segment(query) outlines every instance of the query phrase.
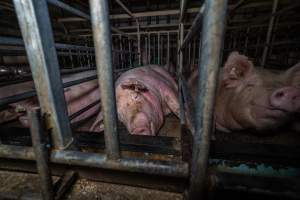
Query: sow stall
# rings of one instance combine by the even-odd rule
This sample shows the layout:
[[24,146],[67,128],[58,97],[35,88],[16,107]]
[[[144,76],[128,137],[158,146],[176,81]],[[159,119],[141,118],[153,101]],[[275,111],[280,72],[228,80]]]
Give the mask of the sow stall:
[[[53,0],[14,0],[13,4],[23,38],[0,36],[0,45],[13,45],[15,53],[22,50],[26,52],[36,90],[26,91],[20,94],[0,99],[0,110],[6,109],[6,105],[38,95],[40,107],[28,112],[30,130],[14,127],[2,128],[0,135],[0,169],[38,173],[41,181],[42,199],[62,199],[67,188],[72,186],[77,173],[79,177],[99,181],[117,183],[181,193],[186,199],[214,198],[218,191],[235,191],[279,197],[300,198],[299,147],[269,144],[258,144],[228,143],[216,140],[211,141],[213,129],[213,114],[218,73],[222,60],[228,4],[227,0],[207,0],[202,3],[187,32],[184,27],[184,17],[187,11],[187,0],[180,1],[179,24],[177,31],[141,31],[138,19],[122,1],[115,1],[135,21],[137,33],[128,33],[110,26],[109,6],[107,1],[89,0],[90,15],[61,1]],[[131,68],[151,63],[160,64],[168,63],[175,56],[177,79],[179,87],[180,114],[179,125],[180,138],[167,137],[163,136],[151,137],[131,135],[118,123],[116,111],[114,80],[118,73]],[[100,84],[101,103],[104,117],[104,134],[76,133],[72,128],[69,121],[100,102],[94,102],[68,118],[63,90],[67,87],[88,81],[96,78]],[[56,6],[84,20],[91,20],[92,34],[85,36],[93,38],[93,43],[84,39],[80,45],[55,42],[48,5]],[[183,75],[186,56],[189,64],[198,64],[201,79],[197,82],[200,89],[194,115],[190,116],[193,120],[193,132],[188,131],[185,122],[184,106],[191,106],[191,97],[187,90],[186,81]],[[91,71],[82,77],[63,82],[61,76],[64,74],[82,72]],[[173,159],[149,159],[148,154],[162,154]],[[143,152],[142,156],[127,156],[124,152]],[[54,184],[51,175],[60,175],[61,179]],[[97,149],[102,152],[82,151],[84,147]],[[20,82],[15,80],[8,80],[3,86]],[[60,70],[60,65],[70,65],[71,69]],[[200,39],[195,38],[201,32]],[[27,73],[25,78],[31,78]]]

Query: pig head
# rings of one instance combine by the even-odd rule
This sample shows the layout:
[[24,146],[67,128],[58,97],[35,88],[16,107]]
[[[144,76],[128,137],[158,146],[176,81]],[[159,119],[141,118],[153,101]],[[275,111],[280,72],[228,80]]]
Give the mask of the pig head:
[[[289,123],[297,123],[297,116],[300,111],[300,64],[296,65],[284,72],[274,72],[261,68],[255,68],[253,64],[247,57],[236,52],[232,52],[229,56],[223,68],[220,73],[215,110],[215,123],[217,129],[227,132],[238,130],[253,130],[258,132],[272,130],[280,127]],[[189,83],[193,94],[195,95],[197,91],[196,86],[197,75],[192,74]]]
[[[141,67],[130,70],[121,75],[116,82],[115,86],[116,96],[116,101],[119,120],[123,123],[131,134],[144,135],[156,135],[163,124],[166,115],[172,112],[179,117],[179,106],[177,90],[177,85],[171,76],[163,67],[155,65],[151,65],[149,66]],[[99,115],[93,126],[90,129],[94,131],[98,131],[102,128],[101,123],[103,116]]]

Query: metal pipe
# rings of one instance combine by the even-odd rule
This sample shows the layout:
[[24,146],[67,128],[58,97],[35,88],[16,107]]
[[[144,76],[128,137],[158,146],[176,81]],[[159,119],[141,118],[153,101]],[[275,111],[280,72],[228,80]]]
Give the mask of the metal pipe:
[[[273,15],[276,11],[277,10],[278,2],[280,0],[275,0],[273,1],[272,12],[272,16],[271,16],[269,24],[266,38],[266,42],[264,43],[269,44],[272,36],[273,27],[275,18],[277,16]],[[266,63],[267,55],[268,57],[269,46],[267,46],[269,45],[265,46],[263,53],[261,62],[261,66],[264,67]]]
[[148,39],[149,37],[148,42],[148,64],[152,63],[151,62],[151,42],[150,44],[151,39],[151,35],[152,34],[148,33]]
[[158,37],[157,45],[157,49],[158,53],[157,57],[158,61],[157,64],[160,64],[160,51],[161,53],[160,44],[160,34],[158,33],[157,39]]
[[87,14],[77,9],[72,7],[65,3],[57,0],[47,0],[48,2],[49,3],[65,10],[71,13],[84,18],[86,19],[90,19],[90,16]]
[[[180,122],[182,126],[185,124],[185,117],[184,106],[182,92],[182,78],[183,60],[183,53],[184,52],[180,51],[179,55],[179,59],[178,80],[179,99],[180,111]],[[180,23],[179,26],[179,45],[180,47],[183,41],[184,35],[184,28],[183,23]]]
[[199,33],[200,27],[201,29],[202,21],[202,17],[205,7],[205,3],[200,9],[197,15],[193,21],[192,25],[189,30],[180,48],[181,51],[190,41],[195,35],[195,34]]
[[[79,50],[94,51],[94,48],[92,47],[81,46],[68,44],[60,43],[55,43],[55,47],[58,49]],[[24,44],[23,39],[21,38],[10,37],[0,36],[0,44],[5,45],[14,45],[23,46]]]
[[198,82],[198,89],[196,109],[196,130],[193,139],[191,174],[190,180],[189,199],[198,199],[202,197],[204,188],[207,169],[211,135],[213,123],[212,124],[213,118],[215,98],[215,94],[217,86],[217,80],[220,62],[221,53],[221,49],[223,41],[227,4],[227,0],[205,0],[205,9],[203,17],[203,21],[201,58],[199,67]]
[[[15,95],[3,98],[0,99],[0,110],[2,110],[6,108],[6,105],[20,101],[31,97],[36,96],[36,92],[35,90],[31,90],[29,91]],[[70,81],[63,84],[63,88],[70,87],[74,85],[89,81],[96,79],[98,77],[95,75],[87,77],[81,79]]]
[[181,0],[180,3],[180,10],[179,23],[182,23],[183,21],[186,10],[187,2],[189,0]]
[[169,65],[170,61],[170,35],[168,32],[167,37],[167,65]]
[[134,19],[135,19],[137,28],[137,39],[138,45],[137,43],[138,49],[138,54],[139,52],[138,59],[139,65],[141,65],[141,49],[140,42],[141,44],[140,39],[140,27],[138,19],[134,16],[130,10],[123,4],[121,0],[116,0],[116,1],[124,10],[124,11]]
[[[177,161],[168,161],[150,160],[140,159],[124,158],[120,158],[116,160],[109,159],[104,155],[97,153],[91,153],[75,151],[65,150],[59,151],[54,149],[51,153],[50,161],[53,163],[69,165],[73,165],[98,168],[132,172],[149,174],[152,175],[157,175],[175,177],[187,178],[189,171],[187,162]],[[0,157],[3,158],[15,159],[28,160],[34,160],[35,156],[32,148],[28,147],[9,145],[0,145]]]
[[107,158],[114,160],[120,158],[119,145],[119,141],[117,129],[117,121],[115,95],[112,64],[111,37],[109,26],[109,9],[107,0],[100,1],[96,0],[90,0],[90,4],[92,20],[92,24],[94,39],[94,44],[96,52],[96,59],[97,71],[100,89],[102,108],[104,120],[104,129]]
[[80,110],[76,112],[69,116],[70,121],[75,118],[77,117],[91,108],[95,106],[100,103],[101,103],[101,100],[97,100],[95,101],[90,104],[86,106]]
[[53,200],[54,198],[53,184],[52,182],[51,171],[50,171],[48,162],[49,158],[49,152],[48,152],[46,136],[43,126],[42,126],[40,109],[36,108],[33,109],[28,111],[28,113],[30,128],[31,135],[33,147],[37,169],[41,183],[41,190],[42,196],[44,200]]
[[27,53],[27,54],[39,101],[42,111],[46,116],[46,125],[49,130],[51,130],[51,134],[54,147],[60,149],[64,149],[72,145],[73,139],[68,117],[67,112],[66,104],[63,91],[56,51],[54,45],[54,40],[46,1],[42,0],[38,1],[14,0],[15,7]]

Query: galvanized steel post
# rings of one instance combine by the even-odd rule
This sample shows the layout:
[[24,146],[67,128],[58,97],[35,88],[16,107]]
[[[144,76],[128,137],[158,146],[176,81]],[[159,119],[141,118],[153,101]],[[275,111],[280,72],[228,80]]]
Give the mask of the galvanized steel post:
[[264,47],[263,56],[262,54],[261,66],[264,67],[266,63],[268,53],[269,49],[269,44],[271,39],[274,23],[275,18],[276,16],[272,14],[276,13],[277,8],[278,4],[278,1],[280,0],[274,0],[273,3],[272,9],[272,13],[268,28],[266,39],[266,46]]
[[215,99],[215,94],[217,86],[217,80],[220,62],[221,53],[221,49],[223,41],[227,4],[227,0],[205,0],[205,9],[203,19],[202,42],[201,58],[199,68],[199,73],[196,112],[196,129],[193,140],[192,162],[190,180],[189,199],[201,199],[203,192],[207,174],[207,169],[211,135],[213,124],[213,119]]
[[71,144],[73,140],[66,107],[62,85],[62,81],[60,76],[59,67],[49,16],[47,4],[45,0],[35,0],[31,1],[21,0],[14,0],[14,3],[16,11],[26,49],[27,54],[31,69],[32,74],[37,92],[39,101],[43,114],[47,116],[46,120],[47,128],[51,130],[52,140],[55,148],[61,149],[65,149]]
[[41,184],[41,190],[42,196],[44,200],[50,200],[54,199],[53,183],[52,182],[51,172],[49,168],[49,153],[47,147],[46,133],[45,133],[43,127],[44,129],[41,119],[41,114],[39,109],[37,108],[33,108],[35,109],[29,111],[28,113],[30,129],[32,141],[35,157],[37,169],[40,178]]
[[112,62],[111,39],[110,27],[109,18],[109,9],[107,0],[97,1],[99,0],[90,0],[91,16],[92,25],[94,42],[96,55],[96,59],[97,71],[100,89],[102,107],[103,111],[104,121],[106,152],[109,159],[117,159],[120,157],[119,146],[119,141],[117,129],[117,118],[116,111],[115,92],[113,76]]

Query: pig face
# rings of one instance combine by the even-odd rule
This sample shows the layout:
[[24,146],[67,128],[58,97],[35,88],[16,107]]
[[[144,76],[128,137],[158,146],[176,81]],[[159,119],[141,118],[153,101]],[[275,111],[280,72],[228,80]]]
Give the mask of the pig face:
[[254,68],[252,62],[245,56],[241,55],[236,52],[231,53],[226,62],[220,77],[216,106],[216,124],[217,128],[224,131],[248,129],[253,129],[257,131],[263,131],[277,128],[294,118],[295,114],[300,112],[300,91],[299,87],[300,77],[300,65],[292,67],[291,69],[283,73],[275,73],[268,70]]
[[125,124],[128,130],[131,134],[144,135],[154,135],[157,133],[157,129],[162,126],[163,120],[163,114],[160,102],[159,96],[154,93],[148,89],[148,87],[141,82],[135,79],[131,78],[119,84],[116,89],[116,95],[119,119]]

